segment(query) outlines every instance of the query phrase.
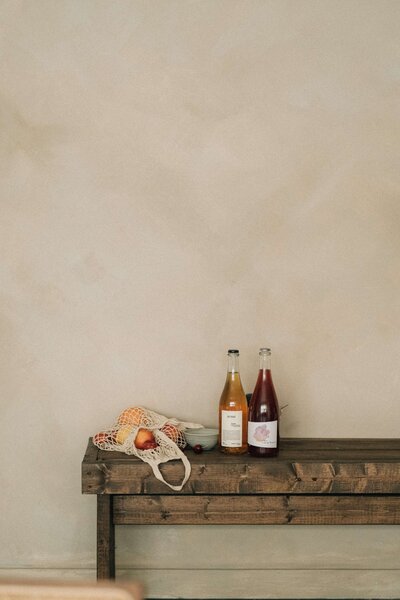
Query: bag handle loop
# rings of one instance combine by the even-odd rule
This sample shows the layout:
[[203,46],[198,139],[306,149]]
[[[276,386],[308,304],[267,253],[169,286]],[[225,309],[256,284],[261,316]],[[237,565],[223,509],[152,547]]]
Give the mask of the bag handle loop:
[[182,460],[185,470],[185,474],[183,479],[180,485],[174,485],[167,482],[164,478],[159,468],[160,463],[153,461],[147,463],[150,465],[156,478],[162,482],[175,491],[181,491],[184,486],[189,478],[191,472],[191,468],[189,460],[179,448],[177,448],[177,451],[180,455],[180,460]]

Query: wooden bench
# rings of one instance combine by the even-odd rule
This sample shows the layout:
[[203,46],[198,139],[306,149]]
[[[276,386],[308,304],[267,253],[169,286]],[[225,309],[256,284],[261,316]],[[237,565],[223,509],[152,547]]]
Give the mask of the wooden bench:
[[[289,438],[281,440],[280,456],[270,459],[261,459],[243,455],[235,457],[222,454],[217,450],[196,455],[190,449],[186,451],[192,465],[191,477],[181,492],[175,492],[155,478],[149,466],[138,459],[121,453],[101,451],[90,440],[82,465],[82,493],[97,495],[97,579],[111,579],[115,577],[115,555],[114,532],[115,525],[153,524],[237,524],[336,525],[369,524],[400,525],[400,439],[305,439]],[[183,476],[182,462],[172,461],[161,466],[165,478],[171,483],[179,484]]]

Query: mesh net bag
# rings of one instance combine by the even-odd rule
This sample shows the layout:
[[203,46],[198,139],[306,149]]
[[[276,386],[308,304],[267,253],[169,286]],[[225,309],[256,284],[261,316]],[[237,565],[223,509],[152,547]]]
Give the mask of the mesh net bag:
[[[150,465],[156,478],[164,483],[174,490],[180,491],[188,480],[191,470],[190,462],[187,457],[182,451],[186,445],[186,440],[184,434],[184,429],[204,427],[200,424],[183,422],[175,418],[168,418],[143,407],[130,407],[123,411],[119,416],[115,424],[109,429],[100,432],[93,436],[93,443],[102,450],[117,451],[123,452],[129,455],[134,455]],[[181,485],[173,485],[164,480],[158,465],[171,460],[182,460],[186,471]]]

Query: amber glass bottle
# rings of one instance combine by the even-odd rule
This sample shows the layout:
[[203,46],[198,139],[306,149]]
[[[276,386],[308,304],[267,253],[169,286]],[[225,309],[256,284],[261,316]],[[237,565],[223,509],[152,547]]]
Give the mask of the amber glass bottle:
[[250,455],[261,457],[272,457],[278,455],[279,445],[279,420],[280,410],[272,379],[271,370],[271,350],[267,348],[261,348],[259,353],[260,359],[260,365],[258,377],[251,399],[249,407],[248,438],[248,447]]
[[246,397],[242,385],[239,372],[239,350],[228,350],[228,367],[225,385],[220,399],[219,408],[219,449],[223,452],[229,454],[242,454],[247,452],[247,431],[248,409]]

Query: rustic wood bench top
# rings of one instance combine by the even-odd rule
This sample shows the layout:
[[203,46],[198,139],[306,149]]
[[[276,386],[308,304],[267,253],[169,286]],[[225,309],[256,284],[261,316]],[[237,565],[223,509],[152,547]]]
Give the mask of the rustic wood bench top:
[[[310,439],[288,438],[282,440],[279,456],[275,458],[254,458],[248,455],[228,456],[215,450],[197,455],[188,449],[187,454],[192,466],[191,476],[181,492],[175,492],[155,478],[150,467],[138,459],[118,452],[100,451],[90,439],[82,465],[82,492],[98,495],[98,530],[97,561],[99,578],[113,578],[115,573],[114,538],[114,526],[122,524],[288,524],[292,525],[335,524],[400,524],[400,439]],[[160,466],[165,479],[173,484],[179,484],[183,477],[182,462],[174,461]]]

